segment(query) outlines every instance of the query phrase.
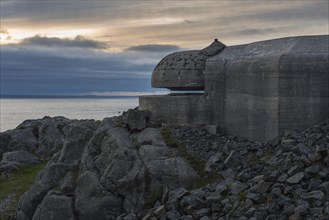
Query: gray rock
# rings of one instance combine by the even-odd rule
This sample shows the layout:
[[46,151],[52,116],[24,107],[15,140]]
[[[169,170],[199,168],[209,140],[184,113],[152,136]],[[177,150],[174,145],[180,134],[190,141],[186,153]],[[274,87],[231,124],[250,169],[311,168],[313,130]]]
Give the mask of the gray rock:
[[179,201],[185,196],[189,194],[189,190],[188,192],[185,188],[181,187],[179,188],[178,188],[175,190],[169,193],[169,201]]
[[38,139],[38,143],[39,147],[36,151],[36,155],[43,157],[47,157],[58,151],[62,149],[64,142],[65,135],[64,134],[62,130],[63,128],[71,122],[70,120],[63,117],[57,117],[53,118],[47,118],[42,120],[42,122],[39,127],[38,134],[39,135]]
[[45,197],[40,205],[39,205],[34,214],[32,220],[42,220],[46,219],[53,220],[75,220],[76,218],[72,209],[72,197],[68,197],[63,195],[59,195],[48,193]]
[[313,218],[320,217],[324,216],[323,215],[323,208],[311,208],[310,211]]
[[254,217],[256,217],[256,219],[264,219],[268,216],[268,212],[266,208],[261,208],[263,207],[256,209],[254,213]]
[[208,216],[210,214],[211,210],[208,208],[202,208],[204,209],[200,209],[193,212],[193,214],[194,218],[199,219],[205,216]]
[[222,170],[219,172],[218,173],[222,178],[227,180],[233,178],[235,175],[235,173],[233,169],[224,169],[226,170]]
[[129,110],[123,114],[122,118],[124,123],[127,128],[128,129],[134,131],[140,131],[146,128],[149,122],[152,115],[149,110],[143,110],[131,109]]
[[287,172],[288,175],[291,176],[295,174],[300,170],[298,165],[295,165],[291,167]]
[[164,217],[165,217],[166,213],[166,209],[164,205],[162,205],[158,207],[154,212],[155,215],[160,219]]
[[[175,152],[171,150],[167,151],[168,147],[162,146],[158,146],[146,145],[140,147],[139,154],[147,169],[147,170],[152,177],[152,184],[157,189],[161,184],[165,185],[171,189],[173,189],[179,186],[182,186],[187,188],[191,186],[193,182],[200,179],[200,177],[186,161],[186,160],[178,156],[175,156]],[[167,152],[172,152],[171,153],[171,157],[167,157]]]
[[304,194],[302,194],[301,198],[305,200],[311,201],[318,200],[322,200],[324,197],[324,193],[320,190],[315,190]]
[[302,216],[306,215],[308,213],[310,206],[308,202],[306,201],[298,200],[296,203],[295,213],[297,213]]
[[149,213],[148,213],[141,219],[144,220],[152,220],[156,217],[153,216]]
[[164,146],[166,145],[164,140],[159,129],[155,128],[147,128],[145,129],[139,133],[136,134],[136,139],[138,144],[143,145],[151,145]]
[[79,160],[81,159],[82,154],[85,147],[89,141],[93,134],[93,132],[89,127],[85,126],[81,123],[73,123],[69,125],[67,134],[66,136],[64,145],[61,151],[61,155],[58,160],[58,162],[65,163],[75,163]]
[[213,213],[216,212],[221,212],[222,210],[222,206],[218,200],[215,204],[215,202],[211,204],[211,210]]
[[246,211],[245,216],[251,218],[253,216],[256,209],[257,208],[252,207]]
[[3,154],[3,157],[2,162],[10,163],[11,162],[19,163],[27,166],[39,163],[39,162],[38,158],[34,155],[26,151],[10,151],[12,152],[7,152]]
[[220,183],[216,186],[216,190],[215,191],[221,195],[223,195],[227,193],[228,192],[228,188],[226,184],[224,183],[226,182],[222,182]]
[[100,220],[105,219],[108,214],[113,215],[119,216],[121,212],[122,208],[122,199],[114,195],[106,190],[99,182],[98,178],[96,174],[90,171],[86,171],[79,177],[75,193],[75,203],[76,211],[80,220],[87,220],[96,218]]
[[193,215],[184,215],[183,217],[182,215],[182,220],[193,220],[195,219],[191,216]]
[[233,150],[234,151],[231,151],[227,158],[224,161],[224,165],[228,168],[235,168],[239,165],[241,161],[240,160],[240,156],[237,152]]
[[285,182],[287,180],[288,176],[286,173],[284,173],[276,180],[279,182]]
[[248,192],[246,196],[246,198],[247,198],[253,201],[254,202],[259,202],[259,201],[261,197],[261,195],[256,193]]
[[327,205],[324,211],[325,214],[328,215],[329,215],[329,205]]
[[122,219],[125,220],[138,220],[138,218],[136,214],[135,213],[131,213],[127,215]]
[[38,148],[38,141],[36,136],[38,132],[38,128],[37,127],[33,128],[27,128],[19,130],[16,129],[10,132],[10,141],[7,148],[8,151],[26,151],[32,153],[34,153]]
[[76,180],[77,176],[77,171],[68,171],[64,176],[63,178],[58,181],[58,184],[61,191],[66,194],[73,194],[75,189]]
[[167,219],[172,220],[176,220],[181,218],[181,214],[176,210],[171,210],[167,212],[166,215]]
[[327,182],[325,182],[321,183],[319,187],[326,193],[327,197],[329,197],[329,181]]
[[300,172],[288,178],[286,181],[287,182],[291,184],[296,184],[300,182],[304,177],[304,173],[302,172]]
[[196,190],[191,191],[191,195],[193,195],[200,198],[201,199],[205,198],[206,194],[206,192],[200,189],[196,189]]
[[30,220],[30,218],[28,218],[22,210],[19,210],[16,215],[17,216],[15,216],[17,220]]
[[300,143],[296,145],[293,149],[294,152],[300,155],[302,154],[306,154],[306,155],[310,153],[311,151],[310,149],[303,144],[301,143]]
[[219,165],[217,163],[219,162],[222,155],[219,153],[217,153],[211,156],[210,157],[207,161],[205,167],[205,172],[212,173],[212,170],[217,166]]
[[[145,205],[146,201],[146,197],[143,192],[139,192],[133,189],[132,190],[124,192],[123,190],[125,197],[123,201],[123,205],[122,208],[127,212],[138,212],[142,210],[142,209]],[[145,184],[144,182],[143,187]]]
[[10,137],[10,132],[0,132],[0,158],[2,158],[3,153],[7,152],[8,150],[8,145],[10,141],[11,135]]
[[26,192],[23,195],[20,199],[18,206],[18,210],[22,212],[30,219],[32,218],[35,210],[38,205],[42,201],[44,197],[50,189],[51,187],[52,186],[40,183],[35,183],[37,184],[32,185],[30,189]]
[[283,212],[281,213],[287,216],[289,216],[293,214],[295,210],[296,206],[294,204],[290,204],[286,206],[285,205]]
[[258,193],[263,194],[267,192],[273,184],[272,182],[266,182],[262,180],[263,181],[261,181],[253,187],[252,188],[251,190],[253,190],[257,192]]
[[304,215],[303,214],[299,212],[295,212],[295,213],[289,216],[289,220],[300,220],[304,219]]
[[56,163],[45,167],[39,174],[37,178],[37,182],[44,184],[48,187],[50,188],[59,183],[60,180],[64,177],[65,177],[66,173],[70,171],[75,172],[77,172],[78,166],[76,165],[66,164],[60,163]]
[[203,199],[200,197],[194,194],[192,194],[192,195],[188,197],[188,202],[194,210],[195,209],[199,209],[203,208],[204,204],[205,204]]
[[209,204],[215,203],[219,203],[222,198],[222,196],[220,194],[215,192],[210,192],[212,193],[207,193],[206,198],[206,203]]
[[320,167],[317,165],[313,165],[305,169],[305,172],[308,174],[316,174],[320,171]]
[[278,197],[282,195],[282,192],[280,188],[278,187],[274,187],[273,189],[272,187],[271,194]]
[[236,195],[241,192],[245,190],[249,187],[248,184],[240,182],[233,182],[231,186],[231,191],[230,189],[231,194]]
[[321,156],[318,152],[315,152],[308,154],[308,158],[313,162],[319,161],[323,158]]

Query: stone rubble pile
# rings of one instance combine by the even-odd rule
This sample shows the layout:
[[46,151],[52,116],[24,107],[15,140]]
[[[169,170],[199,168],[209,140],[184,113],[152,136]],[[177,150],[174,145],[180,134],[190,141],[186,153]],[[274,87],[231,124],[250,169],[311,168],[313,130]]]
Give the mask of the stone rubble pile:
[[218,181],[199,189],[191,190],[180,188],[163,195],[162,200],[145,216],[143,220],[154,219],[216,219],[259,220],[263,219],[270,220],[329,219],[329,123],[327,122],[304,131],[297,131],[289,135],[277,138],[266,143],[251,142],[222,134],[210,135],[200,128],[182,127],[173,128],[172,131],[174,136],[182,141],[188,151],[206,162],[205,170],[211,176],[218,176]]

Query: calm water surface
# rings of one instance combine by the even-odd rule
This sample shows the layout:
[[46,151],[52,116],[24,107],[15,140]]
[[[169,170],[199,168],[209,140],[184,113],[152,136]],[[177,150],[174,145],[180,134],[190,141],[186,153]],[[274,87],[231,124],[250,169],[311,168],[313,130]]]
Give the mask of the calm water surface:
[[134,108],[138,106],[138,97],[134,98],[117,98],[97,99],[93,98],[87,99],[0,99],[0,108],[1,112],[0,119],[0,131],[4,131],[9,129],[13,129],[25,120],[30,119],[38,119],[47,116],[63,116],[72,119],[93,119],[100,120],[106,117],[110,117],[120,115],[125,111],[131,108]]

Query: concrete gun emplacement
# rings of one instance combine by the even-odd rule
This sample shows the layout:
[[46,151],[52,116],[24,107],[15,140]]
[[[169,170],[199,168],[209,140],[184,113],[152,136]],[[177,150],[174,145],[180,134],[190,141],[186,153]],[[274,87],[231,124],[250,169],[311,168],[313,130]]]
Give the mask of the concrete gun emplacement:
[[[322,122],[329,118],[329,34],[319,36],[310,36],[290,37],[264,41],[235,46],[226,46],[216,39],[212,44],[202,50],[186,51],[173,53],[163,58],[155,68],[152,75],[152,87],[171,89],[172,94],[167,95],[141,96],[139,102],[140,109],[146,109],[151,111],[155,119],[161,122],[171,124],[186,124],[215,126],[223,130],[227,133],[253,140],[265,141],[280,135],[288,133],[296,129],[303,129]],[[185,93],[175,93],[175,91],[185,91]]]

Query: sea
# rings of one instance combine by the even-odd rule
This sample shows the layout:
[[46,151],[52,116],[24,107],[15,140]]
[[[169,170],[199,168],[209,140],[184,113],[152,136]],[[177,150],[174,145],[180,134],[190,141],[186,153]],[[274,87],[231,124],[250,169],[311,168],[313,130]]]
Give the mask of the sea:
[[41,98],[39,97],[28,97],[30,98],[15,97],[5,98],[1,97],[0,102],[0,132],[15,128],[25,120],[30,119],[39,119],[48,116],[52,117],[57,116],[63,116],[70,119],[89,119],[102,120],[103,118],[121,115],[123,112],[138,106],[138,97],[50,97],[52,98],[46,97]]

